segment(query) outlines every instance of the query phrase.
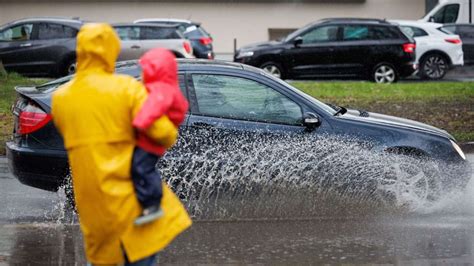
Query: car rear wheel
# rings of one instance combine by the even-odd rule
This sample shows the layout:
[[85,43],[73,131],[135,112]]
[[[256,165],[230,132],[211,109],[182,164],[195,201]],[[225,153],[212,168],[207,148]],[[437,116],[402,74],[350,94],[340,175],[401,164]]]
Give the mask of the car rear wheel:
[[261,69],[275,77],[282,79],[285,77],[283,69],[280,64],[272,62],[268,62],[261,65]]
[[422,79],[437,80],[442,79],[446,74],[448,70],[449,66],[447,59],[443,55],[437,54],[432,54],[425,57],[421,60],[420,67],[420,75]]
[[62,66],[59,73],[61,77],[62,76],[65,76],[75,74],[77,66],[76,60],[73,58],[74,59],[69,59],[65,61],[65,62]]
[[395,68],[392,64],[388,63],[380,63],[373,69],[372,76],[372,80],[377,83],[384,83],[388,84],[396,82],[398,80],[398,76]]

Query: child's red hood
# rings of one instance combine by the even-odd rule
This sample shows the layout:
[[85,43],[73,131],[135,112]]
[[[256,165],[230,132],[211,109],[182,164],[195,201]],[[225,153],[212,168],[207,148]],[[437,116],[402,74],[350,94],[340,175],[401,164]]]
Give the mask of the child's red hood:
[[177,65],[174,54],[166,49],[162,48],[156,48],[149,51],[142,56],[139,62],[142,68],[143,78],[143,82],[148,91],[160,84],[162,89],[166,88],[165,84],[178,89],[177,74]]

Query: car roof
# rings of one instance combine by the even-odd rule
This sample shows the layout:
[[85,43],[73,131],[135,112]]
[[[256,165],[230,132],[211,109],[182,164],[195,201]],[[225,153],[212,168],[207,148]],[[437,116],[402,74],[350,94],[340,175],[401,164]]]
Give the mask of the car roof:
[[179,23],[183,23],[199,25],[201,24],[199,23],[188,20],[181,19],[167,18],[146,18],[142,19],[140,19],[133,21],[133,23],[137,23],[156,22],[168,22]]
[[325,18],[318,21],[314,22],[315,24],[322,23],[330,24],[332,23],[336,23],[361,24],[370,24],[389,25],[393,25],[392,23],[384,19],[368,18],[356,18],[346,17],[348,18],[341,17],[338,17],[334,18]]
[[425,28],[438,28],[443,26],[443,24],[436,23],[430,22],[424,22],[408,20],[390,20],[390,22],[396,23],[403,26],[413,26]]
[[[200,70],[204,70],[209,69],[207,70],[226,69],[236,69],[240,70],[245,69],[258,72],[262,72],[260,69],[233,62],[221,60],[194,59],[184,59],[178,58],[177,61],[179,70],[192,70],[196,69]],[[117,62],[116,67],[117,70],[121,70],[121,69],[138,67],[138,60],[131,60],[127,61]]]
[[31,22],[52,22],[59,23],[71,26],[81,26],[86,22],[77,17],[73,18],[65,17],[30,17],[28,18],[24,18],[12,21],[6,24],[0,26],[0,28],[8,27],[9,26],[20,23]]
[[163,24],[151,23],[141,23],[137,24],[133,23],[114,23],[113,22],[112,27],[147,27],[166,28],[176,28],[176,25]]

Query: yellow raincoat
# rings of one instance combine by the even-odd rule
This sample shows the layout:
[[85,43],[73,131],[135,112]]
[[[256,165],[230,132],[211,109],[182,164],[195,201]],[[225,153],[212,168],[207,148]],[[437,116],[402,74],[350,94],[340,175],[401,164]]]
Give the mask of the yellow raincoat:
[[[132,122],[133,118],[147,98],[147,91],[139,82],[128,76],[113,74],[115,62],[120,50],[119,40],[113,29],[105,24],[86,24],[80,31],[77,38],[77,74],[73,79],[55,92],[52,99],[52,113],[55,124],[63,137],[73,175],[73,183],[82,232],[84,236],[87,259],[94,264],[115,264],[124,262],[124,250],[131,262],[145,258],[161,250],[179,234],[191,225],[191,221],[186,211],[174,193],[164,184],[161,205],[165,215],[153,223],[135,227],[133,223],[142,210],[136,197],[130,173],[133,149],[135,145],[135,138]],[[153,124],[147,132],[150,138],[168,147],[176,141],[177,130],[165,115]]]

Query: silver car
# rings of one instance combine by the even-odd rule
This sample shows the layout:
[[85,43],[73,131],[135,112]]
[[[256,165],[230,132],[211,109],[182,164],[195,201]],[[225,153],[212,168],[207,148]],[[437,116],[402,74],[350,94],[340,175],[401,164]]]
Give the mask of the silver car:
[[121,52],[117,61],[133,60],[139,58],[148,50],[159,47],[168,49],[174,53],[177,58],[194,58],[191,44],[184,37],[175,26],[151,24],[114,24],[113,26],[119,36],[121,43]]

